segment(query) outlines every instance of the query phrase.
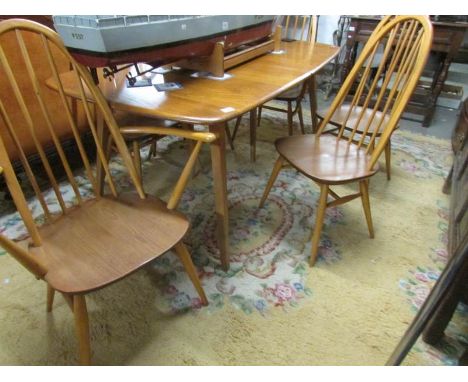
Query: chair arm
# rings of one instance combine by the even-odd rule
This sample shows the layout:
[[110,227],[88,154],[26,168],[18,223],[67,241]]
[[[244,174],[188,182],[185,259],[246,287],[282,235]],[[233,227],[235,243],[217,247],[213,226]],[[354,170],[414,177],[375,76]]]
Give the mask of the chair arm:
[[[47,273],[47,269],[44,264],[19,245],[0,233],[0,247],[5,250],[18,261],[27,269],[37,277],[37,278],[42,279],[45,275]],[[3,174],[3,169],[0,165],[0,174]]]
[[210,143],[216,140],[216,135],[210,132],[204,132],[192,131],[174,128],[166,127],[144,126],[127,126],[119,128],[122,134],[143,134],[166,135],[171,135],[203,142]]
[[9,239],[4,235],[0,234],[0,247],[4,249],[28,270],[35,275],[38,279],[42,279],[46,274],[48,270],[44,264],[38,258],[34,256],[26,250],[21,246]]

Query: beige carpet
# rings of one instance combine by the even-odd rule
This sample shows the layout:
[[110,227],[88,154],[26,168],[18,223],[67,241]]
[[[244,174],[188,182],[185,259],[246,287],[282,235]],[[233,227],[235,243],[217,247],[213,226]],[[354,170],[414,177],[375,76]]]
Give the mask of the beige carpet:
[[[377,174],[371,181],[371,202],[376,238],[369,239],[361,204],[358,200],[328,211],[318,261],[314,268],[308,268],[309,236],[314,223],[317,187],[293,170],[283,170],[264,210],[258,210],[256,206],[276,156],[272,142],[287,131],[282,116],[269,115],[264,119],[258,133],[258,161],[250,164],[246,120],[241,127],[234,152],[228,151],[228,184],[231,209],[231,236],[232,260],[230,272],[224,273],[219,267],[213,235],[214,230],[212,185],[209,151],[203,150],[200,173],[190,182],[180,208],[190,217],[193,227],[187,239],[211,305],[201,308],[197,296],[174,256],[167,254],[143,270],[120,282],[88,297],[94,365],[381,365],[385,363],[445,264],[448,198],[440,191],[451,161],[449,142],[397,132],[393,140],[392,180],[388,183],[384,173]],[[51,315],[45,312],[46,284],[36,280],[8,255],[0,252],[0,365],[57,365],[78,363],[73,318],[65,302],[58,295]],[[404,362],[411,365],[433,365],[454,364],[461,349],[461,341],[467,341],[466,310],[460,309],[447,332],[447,337],[437,350],[419,341]],[[172,140],[160,143],[160,158],[144,163],[144,178],[147,192],[167,195],[168,185],[176,176],[186,155],[182,142]],[[14,215],[5,213],[0,220],[0,231],[12,237],[22,236],[22,227]],[[122,172],[120,184],[128,184]],[[120,171],[118,160],[114,166],[116,172]]]

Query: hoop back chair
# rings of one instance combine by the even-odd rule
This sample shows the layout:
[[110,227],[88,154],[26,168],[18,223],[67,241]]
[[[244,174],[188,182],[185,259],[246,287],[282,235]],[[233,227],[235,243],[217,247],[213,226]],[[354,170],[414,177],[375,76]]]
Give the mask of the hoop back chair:
[[[287,114],[288,126],[288,135],[293,135],[293,119],[296,114],[299,119],[301,133],[305,135],[305,130],[301,103],[304,98],[307,91],[307,83],[306,81],[289,89],[274,99],[278,101],[286,102],[287,106],[286,108],[265,104],[259,106],[256,119],[251,115],[250,122],[250,134],[251,160],[255,161],[256,144],[255,133],[255,129],[260,125],[262,108],[280,112]],[[314,42],[316,38],[317,24],[317,16],[308,15],[297,15],[289,16],[283,16],[279,22],[282,27],[282,41],[295,41],[297,40],[309,42]],[[234,141],[243,116],[237,118],[230,141]],[[315,94],[315,82],[312,78],[309,82],[314,89],[310,89],[309,94]]]
[[[374,237],[368,192],[369,178],[378,172],[378,158],[384,150],[392,134],[419,79],[430,51],[432,40],[432,26],[428,18],[423,16],[396,16],[390,20],[386,17],[372,34],[321,123],[316,134],[280,138],[275,143],[279,155],[261,200],[260,207],[264,205],[270,191],[281,169],[286,165],[291,165],[304,175],[318,184],[320,188],[320,195],[316,215],[316,223],[313,231],[310,263],[311,267],[316,261],[326,208],[342,204],[360,197],[362,201],[370,236]],[[326,134],[326,129],[334,113],[342,107],[358,75],[361,80],[344,116],[343,121],[336,135]],[[366,96],[362,107],[359,101],[363,92],[364,84],[368,81],[377,51],[383,44],[383,54],[377,67],[377,74],[370,82],[370,91]],[[359,183],[359,192],[341,197],[331,189],[332,185]],[[365,145],[365,137],[371,130],[370,142]],[[347,137],[344,134],[345,129],[352,127],[351,133]],[[328,195],[334,199],[328,203]],[[369,107],[371,98],[374,103]],[[357,134],[360,127],[362,134]]]
[[[25,71],[15,73],[0,43],[0,72],[9,78],[10,88],[0,96],[0,113],[12,142],[18,149],[23,169],[35,195],[43,210],[46,222],[42,227],[36,225],[5,147],[5,141],[0,135],[0,171],[4,176],[13,200],[30,236],[25,242],[18,243],[0,234],[0,245],[36,277],[47,282],[47,311],[51,312],[55,291],[61,292],[74,314],[81,364],[89,364],[91,359],[88,317],[85,298],[86,294],[102,288],[127,276],[173,248],[183,264],[203,303],[208,303],[191,258],[182,240],[190,225],[185,216],[175,211],[203,142],[211,142],[215,137],[210,133],[181,131],[162,127],[125,127],[120,130],[105,99],[86,68],[75,61],[66,49],[58,35],[50,29],[35,22],[17,19],[0,22],[0,38],[9,33],[15,34],[24,62]],[[176,135],[195,140],[196,144],[167,204],[156,197],[145,194],[138,174],[121,132],[134,133]],[[34,61],[40,53],[48,63],[63,104],[63,111],[67,116],[69,127],[78,148],[85,174],[94,193],[91,197],[84,195],[70,166],[67,156],[55,134],[53,120],[43,96],[46,91],[37,79],[31,55],[22,36],[27,33],[34,33],[42,42],[42,52],[34,51]],[[63,55],[68,59],[75,74],[80,98],[84,107],[97,154],[96,170],[92,165],[77,129],[54,59],[55,54]],[[26,156],[9,118],[3,97],[14,97],[27,125],[43,170],[58,207],[58,211],[52,211],[46,200],[44,188]],[[105,148],[100,137],[101,127],[110,134],[134,187],[134,191],[118,193],[117,186],[105,154]],[[58,159],[66,175],[66,181],[62,182],[55,176],[56,165],[51,164],[36,136],[35,125],[39,118],[45,119],[56,150]],[[31,115],[17,80],[18,75],[28,76],[43,115]],[[96,174],[99,165],[105,173],[106,188],[101,193]],[[101,114],[105,123],[97,127],[91,111],[90,103],[94,103],[96,112]],[[69,186],[74,194],[74,203],[66,202],[63,194],[64,188]]]
[[[355,133],[362,135],[365,129],[360,126],[365,126],[366,112],[361,116],[362,108],[367,108],[372,109],[373,97],[372,92],[379,87],[379,81],[381,81],[386,73],[386,68],[379,66],[381,52],[377,52],[372,63],[369,62],[370,71],[365,78],[361,77],[362,72],[357,77],[352,87],[353,91],[348,94],[347,99],[340,107],[336,109],[328,124],[336,126],[338,130],[345,122],[345,127],[344,134]],[[384,149],[387,179],[391,180],[391,140],[389,139]],[[360,89],[360,93],[355,101],[361,107],[352,109],[349,104],[352,98],[352,92],[356,91],[356,83],[363,81],[363,85]],[[385,16],[375,29],[376,32],[390,21],[395,16]],[[317,117],[320,121],[328,113],[328,108],[317,110]],[[369,129],[366,133],[367,138],[371,138],[374,132],[373,129],[374,125],[372,123]],[[359,125],[354,133],[353,123],[356,119],[360,120]],[[371,149],[373,149],[374,142],[370,142]],[[377,137],[380,137],[381,132],[377,132]],[[382,113],[382,107],[378,110]],[[382,46],[379,50],[383,51]],[[371,110],[366,111],[371,113]]]

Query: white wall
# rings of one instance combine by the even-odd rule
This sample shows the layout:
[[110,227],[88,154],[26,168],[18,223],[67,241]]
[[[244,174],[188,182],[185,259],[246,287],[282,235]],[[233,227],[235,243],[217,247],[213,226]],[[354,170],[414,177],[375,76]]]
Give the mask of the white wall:
[[318,24],[317,35],[317,42],[332,44],[334,39],[332,37],[333,33],[337,28],[338,23],[340,15],[320,15]]

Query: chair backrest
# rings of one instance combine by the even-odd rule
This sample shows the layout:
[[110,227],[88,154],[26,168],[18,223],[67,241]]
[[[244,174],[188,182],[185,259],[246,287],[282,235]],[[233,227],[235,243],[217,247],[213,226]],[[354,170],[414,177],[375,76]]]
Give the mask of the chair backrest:
[[[106,101],[86,68],[75,61],[66,49],[57,33],[42,25],[31,21],[15,19],[0,22],[0,74],[8,79],[9,88],[2,89],[0,100],[0,113],[12,142],[16,147],[25,174],[44,212],[45,219],[53,221],[58,215],[67,213],[70,206],[66,205],[56,173],[57,164],[52,164],[37,136],[36,125],[39,119],[46,124],[57,155],[59,164],[63,169],[79,205],[83,204],[83,197],[61,143],[54,129],[54,115],[49,110],[45,95],[49,90],[38,80],[33,62],[42,59],[50,66],[50,76],[55,79],[63,108],[63,112],[67,117],[70,133],[76,143],[85,173],[93,189],[95,197],[99,197],[99,186],[96,179],[95,170],[90,161],[62,83],[54,57],[61,55],[67,59],[76,77],[80,95],[96,151],[98,166],[103,169],[107,183],[112,194],[117,197],[117,191],[101,139],[102,133],[110,133],[139,196],[145,198],[141,182],[118,126]],[[34,144],[40,163],[60,208],[58,214],[52,214],[47,204],[37,176],[22,146],[26,143],[17,137],[14,125],[9,117],[10,112],[5,105],[20,109],[28,130],[31,140]],[[39,246],[41,241],[36,225],[6,149],[6,144],[0,134],[0,166],[3,170],[11,195],[35,246]],[[1,38],[7,34],[14,34],[22,60],[21,67],[26,70],[16,70],[17,62],[13,66],[3,48]],[[31,49],[25,42],[24,34],[34,33],[41,43]],[[18,81],[18,76],[26,76],[30,79],[28,86],[34,90],[34,99],[25,98],[25,80]],[[39,105],[40,115],[32,114],[29,107],[33,102]],[[99,127],[94,116],[98,113],[102,116],[103,123]],[[5,102],[5,97],[13,98],[16,102]],[[94,103],[94,114],[89,103]]]
[[[337,139],[347,139],[350,144],[367,145],[366,153],[371,153],[370,169],[374,166],[397,125],[422,73],[431,48],[433,32],[431,22],[427,16],[407,16],[386,16],[376,27],[341,87],[330,108],[318,129],[317,136],[320,136],[336,112],[342,112],[342,116]],[[345,136],[345,129],[351,132]]]
[[285,16],[282,16],[281,25],[283,26],[282,35],[282,39],[286,39],[301,40],[309,42],[315,42],[316,38],[317,24],[317,16],[309,15],[289,15]]

